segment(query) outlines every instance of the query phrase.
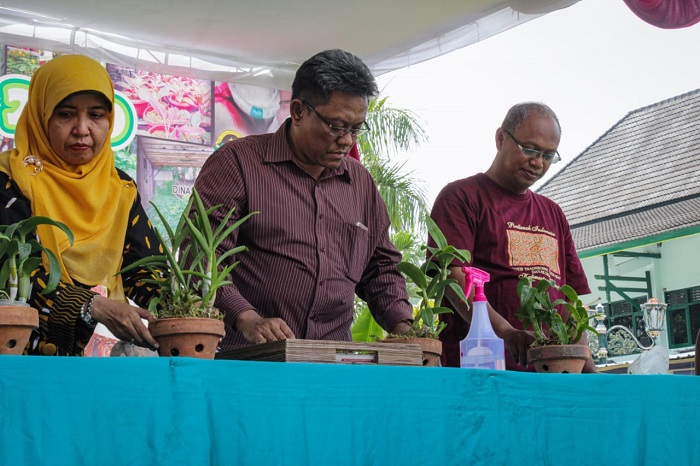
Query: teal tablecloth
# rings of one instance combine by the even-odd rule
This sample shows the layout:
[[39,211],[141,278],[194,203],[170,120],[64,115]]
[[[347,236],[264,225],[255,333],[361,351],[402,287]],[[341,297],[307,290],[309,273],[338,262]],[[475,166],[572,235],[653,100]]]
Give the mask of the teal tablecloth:
[[154,358],[68,358],[0,356],[0,464],[25,465],[411,465],[623,465],[700,465],[700,377],[609,375],[547,375],[441,368],[360,366]]

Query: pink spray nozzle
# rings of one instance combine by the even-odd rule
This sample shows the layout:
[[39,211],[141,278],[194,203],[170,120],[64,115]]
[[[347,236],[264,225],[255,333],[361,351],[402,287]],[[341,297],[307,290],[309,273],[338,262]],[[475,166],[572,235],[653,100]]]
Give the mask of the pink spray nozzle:
[[475,293],[473,301],[486,301],[486,298],[484,294],[484,284],[490,280],[490,274],[478,268],[465,266],[461,269],[465,276],[465,287],[464,291],[467,298],[471,293],[472,286],[475,286]]

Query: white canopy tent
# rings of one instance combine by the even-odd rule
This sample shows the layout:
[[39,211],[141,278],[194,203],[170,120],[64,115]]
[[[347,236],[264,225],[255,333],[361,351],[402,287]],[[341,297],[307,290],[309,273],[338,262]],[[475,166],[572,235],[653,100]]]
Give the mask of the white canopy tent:
[[119,65],[167,74],[222,81],[239,82],[284,89],[289,87],[299,64],[320,50],[331,48],[341,48],[353,52],[364,60],[376,76],[430,59],[482,40],[547,13],[572,5],[580,0],[378,0],[330,1],[314,0],[294,1],[272,0],[116,0],[4,0],[0,5],[0,40],[6,44],[37,48],[66,53],[79,53]]

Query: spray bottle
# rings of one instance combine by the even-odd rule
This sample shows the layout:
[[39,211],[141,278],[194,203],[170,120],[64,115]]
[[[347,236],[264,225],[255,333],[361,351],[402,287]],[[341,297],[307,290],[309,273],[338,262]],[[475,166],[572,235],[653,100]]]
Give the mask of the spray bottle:
[[465,339],[460,342],[460,367],[465,368],[473,368],[499,370],[505,370],[504,347],[504,341],[496,335],[491,325],[488,313],[486,298],[484,294],[484,283],[489,281],[490,275],[486,272],[474,267],[461,267],[465,275],[465,295],[470,296],[473,285],[475,289],[473,301],[472,318],[468,334]]

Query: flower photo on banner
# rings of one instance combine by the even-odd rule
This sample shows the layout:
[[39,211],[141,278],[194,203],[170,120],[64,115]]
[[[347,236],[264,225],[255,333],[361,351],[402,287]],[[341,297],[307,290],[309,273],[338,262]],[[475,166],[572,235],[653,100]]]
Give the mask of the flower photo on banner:
[[157,138],[207,145],[211,145],[211,81],[165,75],[108,64],[107,69],[114,83],[116,89],[125,93],[135,106],[138,120],[138,129],[137,134]]

